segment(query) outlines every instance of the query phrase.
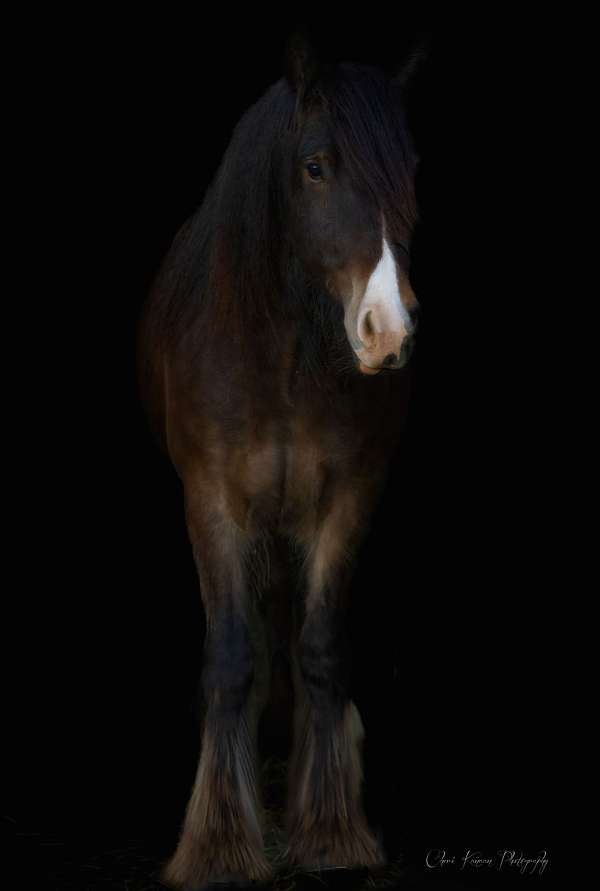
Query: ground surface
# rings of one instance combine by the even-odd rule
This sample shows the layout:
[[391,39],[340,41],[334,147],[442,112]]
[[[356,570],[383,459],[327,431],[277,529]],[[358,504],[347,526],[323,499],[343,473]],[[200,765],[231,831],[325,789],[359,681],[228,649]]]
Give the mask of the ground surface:
[[[160,891],[165,888],[159,877],[160,867],[171,851],[163,840],[147,836],[143,838],[89,838],[76,834],[66,837],[49,834],[5,816],[1,821],[2,833],[3,861],[18,878],[9,883],[12,891],[22,888],[52,891],[103,891],[108,888],[117,891]],[[444,889],[451,891],[466,889],[510,889],[514,887],[527,887],[529,883],[545,886],[550,874],[529,876],[488,871],[475,875],[455,873],[451,876],[432,872],[412,861],[410,855],[403,861],[398,861],[376,873],[356,872],[341,870],[318,874],[297,874],[283,868],[274,881],[266,885],[252,887],[264,891],[376,891],[380,889]],[[229,886],[220,885],[213,888],[223,891]]]

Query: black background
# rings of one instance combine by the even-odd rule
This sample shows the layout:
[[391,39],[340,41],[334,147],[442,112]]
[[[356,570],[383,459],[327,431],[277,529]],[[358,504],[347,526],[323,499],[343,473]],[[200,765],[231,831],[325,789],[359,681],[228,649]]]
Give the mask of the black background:
[[[153,276],[178,227],[201,201],[240,115],[281,75],[285,43],[294,22],[273,12],[169,15],[163,10],[133,18],[103,14],[22,23],[13,32],[18,58],[11,75],[18,124],[11,133],[21,159],[14,180],[23,217],[18,226],[17,273],[12,378],[18,385],[13,423],[18,491],[13,526],[17,567],[10,600],[25,634],[6,665],[9,688],[7,816],[11,824],[99,850],[116,839],[150,838],[160,856],[173,846],[194,773],[199,741],[195,714],[203,628],[200,600],[184,527],[180,484],[147,432],[137,396],[134,357],[136,321]],[[505,847],[532,856],[544,848],[554,860],[556,691],[560,672],[551,614],[561,572],[554,479],[564,389],[555,328],[559,297],[540,255],[557,239],[551,196],[554,172],[545,147],[562,96],[554,68],[555,39],[546,23],[488,7],[484,14],[433,13],[423,4],[401,4],[324,19],[321,9],[304,16],[324,57],[370,63],[395,71],[415,35],[429,35],[429,55],[410,91],[409,116],[421,162],[416,187],[422,217],[415,237],[412,281],[424,311],[415,361],[417,381],[407,436],[359,563],[352,608],[355,697],[366,727],[367,805],[392,857],[403,856],[419,876],[428,849],[441,848],[460,857],[468,848],[492,855]],[[471,887],[512,884],[516,875],[467,875]]]

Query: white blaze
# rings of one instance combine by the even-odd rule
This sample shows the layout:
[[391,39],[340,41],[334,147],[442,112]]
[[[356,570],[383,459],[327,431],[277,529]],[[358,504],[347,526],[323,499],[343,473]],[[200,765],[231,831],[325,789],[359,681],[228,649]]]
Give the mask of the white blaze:
[[363,297],[360,304],[358,320],[358,330],[361,330],[363,318],[372,310],[376,310],[370,315],[370,324],[376,332],[402,332],[406,335],[410,333],[412,329],[409,314],[402,302],[397,276],[395,259],[387,241],[384,236],[381,257],[370,277]]

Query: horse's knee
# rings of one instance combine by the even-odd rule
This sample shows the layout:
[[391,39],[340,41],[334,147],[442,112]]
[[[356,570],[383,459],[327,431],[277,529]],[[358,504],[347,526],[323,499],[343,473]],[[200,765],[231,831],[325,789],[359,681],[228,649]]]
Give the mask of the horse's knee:
[[246,703],[254,678],[254,655],[248,628],[244,622],[235,618],[228,618],[215,625],[207,635],[205,662],[203,673],[203,688],[205,699],[209,707],[221,713],[239,713]]

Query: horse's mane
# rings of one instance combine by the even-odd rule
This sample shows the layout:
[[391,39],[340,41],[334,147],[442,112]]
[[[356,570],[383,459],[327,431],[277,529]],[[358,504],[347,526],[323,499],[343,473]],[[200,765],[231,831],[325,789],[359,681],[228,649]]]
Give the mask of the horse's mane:
[[[298,312],[308,299],[322,325],[320,339],[336,327],[339,307],[313,284],[302,280],[303,273],[287,250],[284,220],[286,193],[284,171],[295,141],[297,98],[288,82],[283,78],[249,109],[237,125],[216,176],[203,203],[178,233],[155,283],[158,312],[155,319],[162,336],[177,338],[202,317],[203,341],[220,331],[243,349],[245,335],[259,326],[269,331],[269,321],[282,303]],[[322,104],[329,113],[334,142],[353,181],[372,191],[385,217],[389,240],[405,243],[416,219],[413,179],[415,157],[402,110],[401,87],[374,69],[343,63],[325,74],[313,88],[310,100]],[[305,333],[310,339],[310,324]]]

